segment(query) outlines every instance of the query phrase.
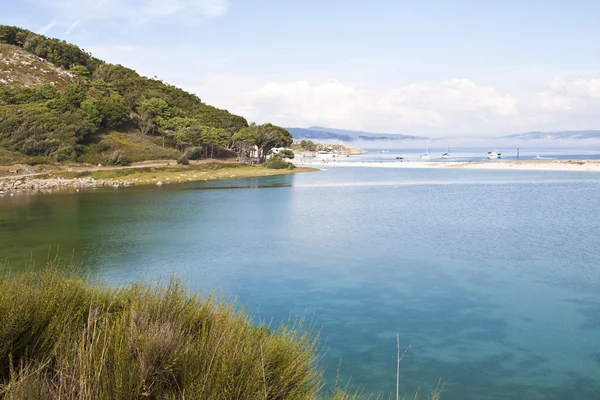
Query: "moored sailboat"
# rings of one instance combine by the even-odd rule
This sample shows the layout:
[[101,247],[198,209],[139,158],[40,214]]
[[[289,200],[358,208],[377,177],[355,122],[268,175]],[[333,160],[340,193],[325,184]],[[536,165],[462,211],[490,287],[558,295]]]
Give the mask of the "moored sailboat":
[[428,153],[428,143],[426,140],[426,152],[418,158],[420,158],[422,160],[430,160],[431,158]]

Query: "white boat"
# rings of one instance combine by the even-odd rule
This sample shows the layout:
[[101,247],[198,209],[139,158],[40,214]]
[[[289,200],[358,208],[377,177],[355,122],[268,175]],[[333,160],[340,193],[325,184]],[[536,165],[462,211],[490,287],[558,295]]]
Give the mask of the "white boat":
[[448,145],[447,150],[447,152],[443,153],[441,156],[441,158],[446,159],[450,158],[449,147]]
[[501,157],[501,153],[496,151],[489,151],[487,154],[487,158],[490,159],[500,159]]
[[330,154],[330,152],[325,150],[322,150],[317,153],[323,155],[327,154]]
[[418,158],[420,158],[422,160],[430,160],[431,158],[428,153],[428,143],[426,140],[426,152]]

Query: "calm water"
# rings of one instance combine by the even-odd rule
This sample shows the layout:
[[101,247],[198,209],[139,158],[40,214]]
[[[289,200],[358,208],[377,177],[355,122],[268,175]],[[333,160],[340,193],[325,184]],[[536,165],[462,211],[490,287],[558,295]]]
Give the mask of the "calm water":
[[402,389],[407,394],[421,387],[427,394],[441,377],[446,384],[443,399],[595,399],[600,397],[600,173],[579,173],[413,169],[339,168],[311,174],[145,188],[116,189],[87,193],[9,197],[0,198],[0,257],[9,259],[13,268],[21,268],[29,259],[41,264],[50,251],[70,259],[72,252],[100,277],[119,284],[139,279],[149,281],[176,273],[199,291],[219,290],[227,296],[238,296],[258,318],[279,320],[302,315],[316,318],[322,334],[328,378],[333,379],[341,357],[341,378],[364,384],[368,391],[395,391],[396,331],[411,348],[402,362]]

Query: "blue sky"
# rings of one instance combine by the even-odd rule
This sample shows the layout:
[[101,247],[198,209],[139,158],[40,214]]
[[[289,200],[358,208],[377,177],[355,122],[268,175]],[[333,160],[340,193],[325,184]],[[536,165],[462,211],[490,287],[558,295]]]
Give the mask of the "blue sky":
[[144,75],[159,78],[198,94],[207,103],[229,109],[259,123],[268,121],[287,126],[321,125],[349,129],[442,136],[455,134],[492,135],[533,130],[600,129],[600,43],[600,1],[482,0],[478,1],[306,0],[2,0],[0,23],[23,26],[34,31],[73,42],[105,60],[133,68]]

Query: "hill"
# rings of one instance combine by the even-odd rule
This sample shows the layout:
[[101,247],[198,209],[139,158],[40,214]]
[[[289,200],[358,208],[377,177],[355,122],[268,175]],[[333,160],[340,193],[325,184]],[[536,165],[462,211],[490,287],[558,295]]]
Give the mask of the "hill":
[[321,127],[317,126],[312,126],[307,129],[314,131],[334,134],[341,135],[346,135],[356,140],[420,140],[427,139],[427,137],[415,136],[411,135],[395,134],[389,134],[360,131],[338,129]]
[[501,137],[502,138],[518,139],[529,140],[546,140],[567,139],[571,140],[586,139],[600,139],[600,130],[583,130],[579,131],[569,131],[547,132],[533,131],[519,134],[515,134]]
[[312,126],[308,128],[285,128],[292,134],[294,139],[319,140],[340,140],[349,142],[355,140],[374,141],[407,140],[415,140],[428,139],[424,137],[399,134],[387,134],[338,129],[315,126]]
[[315,139],[351,141],[355,139],[347,135],[333,133],[315,130],[300,128],[286,128],[292,135],[295,140],[311,140]]
[[76,46],[57,39],[48,38],[20,28],[0,25],[0,162],[77,162],[119,164],[150,159],[192,158],[243,155],[256,145],[261,159],[273,148],[291,143],[291,135],[283,129],[269,124],[249,125],[245,118],[203,103],[199,97],[161,81],[144,77],[124,66],[110,64],[98,59]]

